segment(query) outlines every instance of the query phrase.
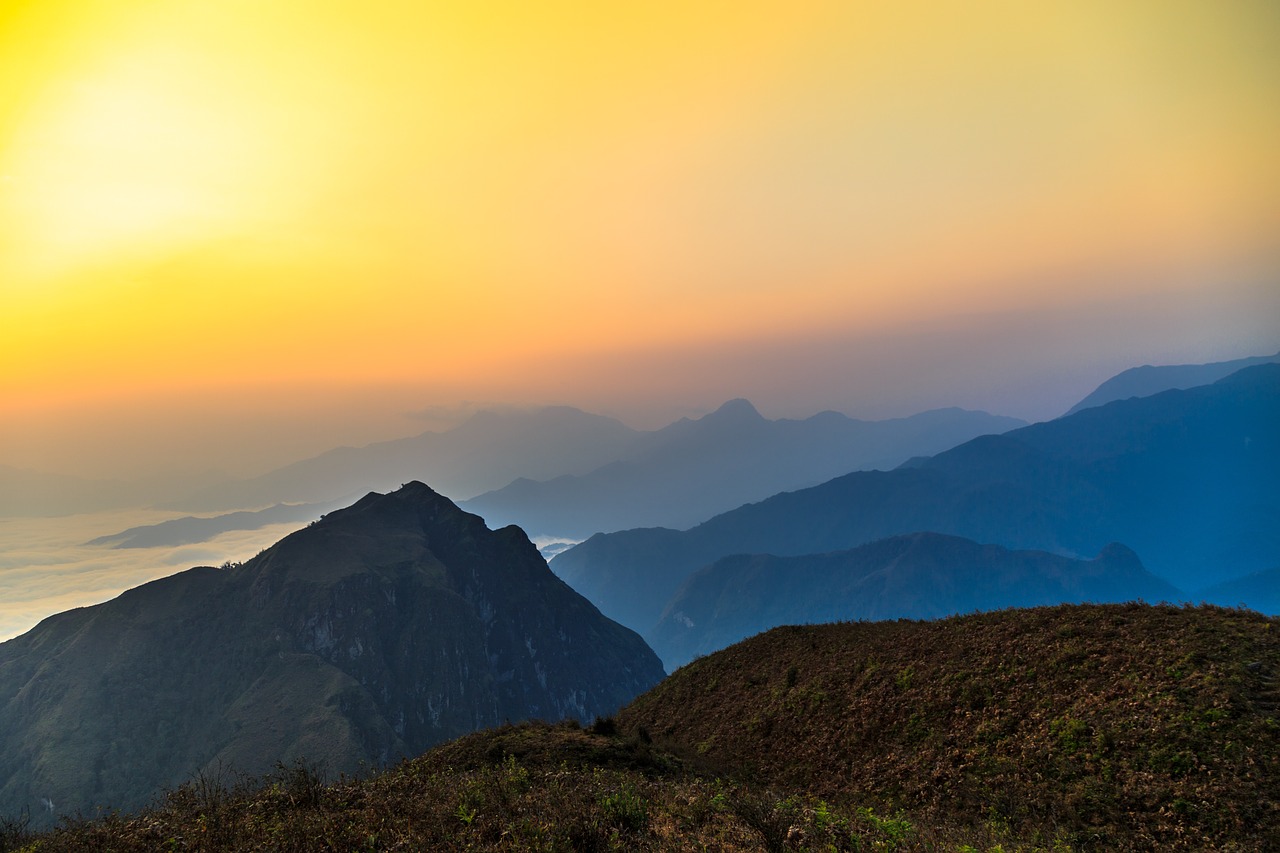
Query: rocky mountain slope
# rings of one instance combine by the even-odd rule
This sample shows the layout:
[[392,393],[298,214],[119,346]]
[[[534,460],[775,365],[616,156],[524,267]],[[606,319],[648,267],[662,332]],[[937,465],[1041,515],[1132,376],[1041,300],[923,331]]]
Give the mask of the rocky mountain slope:
[[110,602],[49,617],[30,632],[0,645],[0,814],[41,813],[42,800],[61,813],[92,812],[99,807],[137,808],[162,789],[202,772],[258,773],[302,755],[338,774],[376,767],[474,729],[526,718],[591,718],[610,712],[664,676],[660,663],[637,635],[609,620],[552,574],[519,528],[492,530],[423,484],[414,482],[389,495],[373,494],[287,537],[244,564],[223,569],[197,568],[128,591]]

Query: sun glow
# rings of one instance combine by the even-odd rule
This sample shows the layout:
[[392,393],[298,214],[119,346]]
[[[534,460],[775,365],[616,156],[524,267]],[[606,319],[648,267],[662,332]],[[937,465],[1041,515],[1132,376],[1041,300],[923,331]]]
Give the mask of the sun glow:
[[[115,389],[215,388],[250,377],[272,382],[493,380],[516,386],[540,365],[590,361],[604,354],[810,334],[838,336],[965,312],[1045,309],[1067,299],[1104,299],[1119,279],[1196,263],[1198,269],[1273,263],[1280,218],[1280,18],[1264,4],[1077,3],[1046,9],[963,3],[807,3],[785,10],[773,3],[294,3],[43,0],[0,10],[0,358],[0,400],[27,408]],[[1055,284],[1080,272],[1069,291]]]

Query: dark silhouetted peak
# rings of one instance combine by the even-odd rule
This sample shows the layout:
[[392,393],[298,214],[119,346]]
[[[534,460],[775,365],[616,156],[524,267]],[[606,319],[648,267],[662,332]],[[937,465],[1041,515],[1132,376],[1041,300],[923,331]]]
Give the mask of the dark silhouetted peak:
[[[72,813],[101,805],[130,809],[148,802],[159,789],[217,769],[252,775],[302,755],[340,774],[384,764],[477,728],[525,718],[588,720],[611,712],[664,676],[659,660],[635,633],[609,620],[552,573],[530,540],[516,526],[494,531],[422,482],[412,481],[387,494],[374,492],[286,537],[254,558],[230,570],[196,569],[146,585],[68,618],[52,617],[21,637],[0,644],[0,814],[38,813],[40,796],[54,800]],[[66,735],[43,738],[44,726]]]

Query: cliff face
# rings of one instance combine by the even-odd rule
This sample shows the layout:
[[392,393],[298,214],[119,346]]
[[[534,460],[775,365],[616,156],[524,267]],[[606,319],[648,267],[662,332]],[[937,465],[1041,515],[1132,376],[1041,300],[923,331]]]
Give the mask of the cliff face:
[[592,605],[551,574],[537,551],[517,527],[495,531],[419,482],[388,495],[373,494],[288,537],[241,566],[225,570],[195,569],[134,589],[105,604],[51,617],[24,636],[0,645],[0,815],[52,801],[58,814],[107,806],[126,809],[145,804],[156,790],[202,772],[260,773],[297,758],[320,762],[331,772],[357,773],[483,726],[528,718],[590,718],[609,714],[663,677],[661,664],[636,634],[604,618]]

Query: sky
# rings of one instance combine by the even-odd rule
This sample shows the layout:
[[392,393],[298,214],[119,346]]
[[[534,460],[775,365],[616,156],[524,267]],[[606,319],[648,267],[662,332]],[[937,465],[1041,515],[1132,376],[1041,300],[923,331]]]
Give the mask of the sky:
[[244,477],[332,447],[408,435],[485,405],[571,404],[650,428],[741,395],[771,418],[834,410],[881,418],[952,404],[1037,420],[1058,415],[1116,371],[1139,364],[1211,361],[1280,351],[1280,5],[1268,0],[1081,2],[515,3],[6,0],[0,3],[0,464],[60,473],[127,478],[215,470]]

